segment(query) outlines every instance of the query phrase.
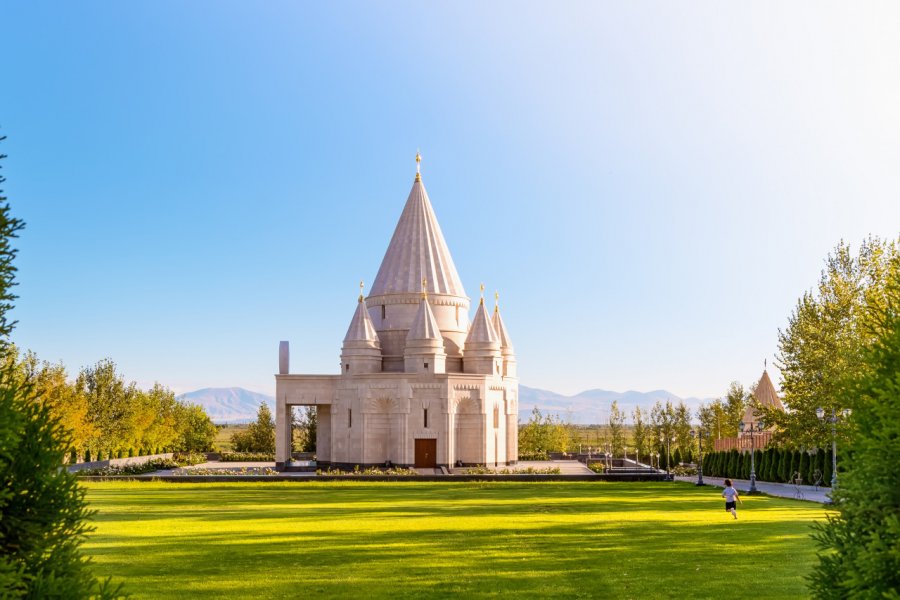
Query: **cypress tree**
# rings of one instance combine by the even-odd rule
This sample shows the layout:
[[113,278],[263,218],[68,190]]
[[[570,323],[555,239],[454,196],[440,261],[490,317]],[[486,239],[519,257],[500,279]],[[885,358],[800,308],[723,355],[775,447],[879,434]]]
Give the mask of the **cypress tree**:
[[799,469],[803,483],[808,483],[809,481],[808,477],[809,465],[809,456],[807,452],[802,452],[800,458],[800,464]]
[[682,461],[683,463],[681,453],[679,448],[676,448],[673,454],[673,466],[678,466]]
[[778,448],[776,452],[776,461],[777,465],[775,470],[773,474],[773,482],[784,482],[784,471],[786,470],[784,458],[785,453],[782,448]]
[[822,485],[827,487],[831,487],[832,473],[832,453],[830,449],[823,453],[824,468],[823,471],[823,481]]

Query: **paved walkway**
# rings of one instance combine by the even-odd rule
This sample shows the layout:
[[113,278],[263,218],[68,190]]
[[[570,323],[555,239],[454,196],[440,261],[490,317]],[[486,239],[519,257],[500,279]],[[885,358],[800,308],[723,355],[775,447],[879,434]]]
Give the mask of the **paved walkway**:
[[[803,485],[798,486],[790,484],[763,482],[757,481],[756,486],[758,491],[773,496],[824,503],[830,503],[831,488],[827,487]],[[704,484],[724,488],[724,478],[703,476]],[[734,486],[739,492],[746,493],[750,487],[750,480],[741,480],[732,480]],[[698,476],[676,476],[675,480],[696,483]]]

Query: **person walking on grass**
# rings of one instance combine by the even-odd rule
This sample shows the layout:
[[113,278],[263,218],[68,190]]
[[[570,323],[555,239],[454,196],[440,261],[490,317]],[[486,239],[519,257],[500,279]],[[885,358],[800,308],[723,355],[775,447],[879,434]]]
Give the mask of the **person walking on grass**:
[[734,519],[737,519],[736,508],[736,501],[739,501],[742,505],[742,501],[736,489],[734,488],[730,479],[725,479],[724,484],[726,486],[722,493],[722,497],[726,498],[725,510],[733,515]]

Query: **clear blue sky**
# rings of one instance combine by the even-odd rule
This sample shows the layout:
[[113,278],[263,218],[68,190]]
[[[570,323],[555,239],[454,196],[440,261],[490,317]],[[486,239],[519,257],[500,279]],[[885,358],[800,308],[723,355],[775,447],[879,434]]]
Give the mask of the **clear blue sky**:
[[272,393],[279,340],[291,340],[293,372],[336,373],[341,341],[355,306],[358,280],[372,282],[413,180],[415,150],[422,150],[424,180],[468,294],[475,297],[480,282],[500,291],[504,316],[518,354],[522,384],[571,394],[589,388],[653,390],[663,387],[679,395],[718,396],[736,379],[750,385],[777,350],[777,337],[799,296],[815,284],[826,255],[842,237],[856,246],[868,234],[897,237],[900,221],[900,4],[887,2],[585,3],[14,2],[0,1],[0,127],[7,192],[15,214],[28,221],[20,245],[16,342],[71,370],[111,356],[127,377],[147,386],[156,379],[180,392],[208,386],[239,386]]

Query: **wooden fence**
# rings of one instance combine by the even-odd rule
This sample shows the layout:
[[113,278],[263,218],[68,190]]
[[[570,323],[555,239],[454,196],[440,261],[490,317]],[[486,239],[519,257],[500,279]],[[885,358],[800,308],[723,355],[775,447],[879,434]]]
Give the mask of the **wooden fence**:
[[[742,434],[734,438],[723,438],[714,440],[714,451],[729,451],[733,449],[743,452],[749,452],[752,448],[763,449],[769,444],[772,438],[772,431],[762,431],[764,432]],[[751,442],[751,434],[754,438]]]

